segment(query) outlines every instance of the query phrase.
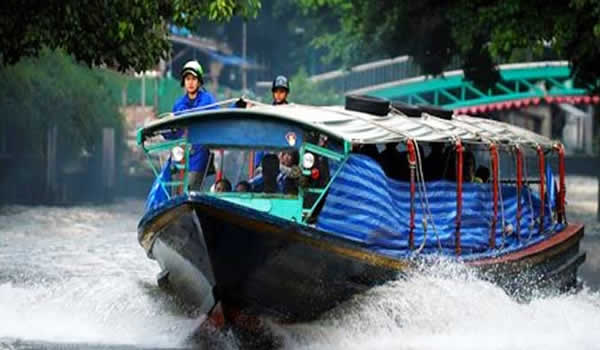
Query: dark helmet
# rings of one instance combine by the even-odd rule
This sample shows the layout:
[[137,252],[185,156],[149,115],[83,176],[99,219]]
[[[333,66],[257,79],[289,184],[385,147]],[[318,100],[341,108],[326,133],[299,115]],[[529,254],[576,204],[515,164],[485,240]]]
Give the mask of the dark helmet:
[[203,81],[203,71],[202,67],[198,61],[194,60],[190,61],[188,61],[184,66],[182,70],[180,75],[181,81],[181,86],[184,86],[184,79],[187,74],[191,74],[199,79],[199,80],[202,85]]
[[272,86],[272,91],[273,91],[277,88],[283,88],[287,91],[289,92],[289,84],[288,80],[285,76],[281,75],[278,75],[274,80]]

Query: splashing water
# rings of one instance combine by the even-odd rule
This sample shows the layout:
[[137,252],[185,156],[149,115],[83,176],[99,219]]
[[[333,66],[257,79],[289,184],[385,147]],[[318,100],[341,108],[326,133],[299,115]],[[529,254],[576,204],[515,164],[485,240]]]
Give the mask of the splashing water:
[[10,207],[0,217],[0,338],[19,339],[31,341],[107,344],[124,344],[148,346],[178,346],[198,325],[200,318],[179,305],[175,299],[162,293],[156,286],[154,275],[159,271],[157,265],[149,260],[137,243],[135,230],[142,203],[132,201],[104,207],[79,207],[65,208],[43,207]]
[[[115,205],[65,208],[45,207],[7,207],[0,214],[0,347],[15,340],[65,343],[122,344],[146,347],[189,347],[188,337],[194,333],[203,317],[157,289],[155,277],[159,267],[146,257],[136,238],[136,228],[143,206],[143,202],[127,201]],[[600,283],[600,230],[595,218],[597,181],[589,178],[576,178],[569,183],[570,220],[586,222],[586,239],[582,247],[588,251],[588,260],[580,271],[588,287],[576,294],[538,298],[526,303],[520,303],[506,295],[502,289],[478,278],[470,268],[445,261],[375,288],[341,305],[315,322],[288,326],[270,325],[271,330],[282,342],[283,349],[556,349],[562,348],[600,349],[600,295],[595,290]],[[238,348],[235,337],[225,337],[219,347]]]
[[378,287],[341,306],[322,319],[313,323],[283,327],[272,325],[273,332],[284,340],[285,348],[298,349],[528,349],[561,349],[565,348],[592,349],[600,347],[600,337],[597,332],[600,327],[600,295],[586,289],[575,295],[565,295],[536,299],[527,304],[519,303],[508,296],[497,286],[477,278],[475,272],[466,267],[448,262]]

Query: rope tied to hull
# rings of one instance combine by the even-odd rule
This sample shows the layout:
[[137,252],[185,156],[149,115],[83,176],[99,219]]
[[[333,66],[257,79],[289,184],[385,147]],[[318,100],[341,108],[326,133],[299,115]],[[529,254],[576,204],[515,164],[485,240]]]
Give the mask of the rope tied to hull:
[[460,233],[461,227],[462,205],[462,198],[463,166],[463,146],[460,139],[457,139],[455,146],[456,148],[456,195],[456,201],[457,211],[456,218],[455,241],[455,252],[457,256],[461,255],[462,250],[461,247],[461,240]]
[[516,173],[517,177],[516,181],[517,201],[516,227],[517,236],[517,240],[521,241],[520,240],[521,222],[522,212],[521,193],[522,195],[523,159],[522,152],[519,146],[516,144],[514,148],[516,157],[516,168],[517,166]]
[[496,145],[493,142],[489,147],[492,169],[492,182],[493,204],[493,214],[490,233],[489,238],[489,245],[491,249],[495,249],[496,235],[496,227],[498,211],[498,180],[499,175],[498,162],[498,153]]
[[437,243],[439,252],[442,250],[441,242],[436,228],[434,219],[430,207],[426,186],[425,178],[422,165],[423,164],[420,150],[417,140],[412,140],[414,141],[417,159],[417,182],[422,209],[424,210],[424,216],[422,220],[423,227],[424,231],[424,238],[423,242],[419,248],[416,252],[418,253],[424,248],[427,236],[427,231],[428,223],[427,218],[429,218]]

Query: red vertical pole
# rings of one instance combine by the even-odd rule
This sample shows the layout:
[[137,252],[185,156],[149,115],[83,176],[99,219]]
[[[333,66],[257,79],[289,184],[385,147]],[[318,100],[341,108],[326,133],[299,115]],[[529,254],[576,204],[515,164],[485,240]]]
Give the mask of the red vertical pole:
[[498,159],[498,153],[496,145],[493,143],[489,146],[491,161],[492,159],[492,173],[493,179],[492,183],[493,189],[493,213],[491,229],[489,237],[489,245],[491,249],[495,249],[496,233],[496,227],[498,212],[498,186],[499,182]]
[[521,200],[523,173],[523,158],[522,152],[519,146],[515,146],[516,158],[516,167],[517,177],[516,181],[517,199],[517,211],[516,218],[517,220],[516,225],[517,240],[520,240],[520,232],[522,212],[522,204]]
[[254,161],[255,153],[254,151],[250,151],[249,154],[249,161],[248,178],[250,179],[254,177],[254,172],[255,166]]
[[[185,155],[182,160],[178,163],[183,166],[183,168],[179,170],[177,180],[184,182],[185,176],[185,172],[190,170],[185,167],[187,163],[187,158]],[[186,190],[183,183],[182,184],[177,186],[176,189],[176,194],[181,194],[185,192]],[[187,139],[188,133],[188,129],[186,128],[184,130],[183,137]],[[188,146],[186,144],[183,149],[186,150]],[[188,153],[189,152],[185,152],[184,154]]]
[[416,162],[416,152],[415,148],[414,141],[409,139],[407,142],[407,148],[409,157],[408,162],[409,162],[410,174],[410,220],[409,229],[410,227],[409,236],[409,247],[412,251],[414,248],[414,239],[415,217],[415,207],[414,203],[415,199],[416,177],[415,178]]
[[[183,168],[178,171],[178,175],[177,180],[183,182],[185,177],[185,170],[186,172],[185,166],[186,162],[186,158],[184,157],[179,163],[179,164],[185,167]],[[182,184],[177,186],[176,190],[176,194],[181,194],[185,191],[183,183]]]
[[455,251],[456,255],[461,255],[461,241],[460,232],[461,226],[462,204],[462,193],[463,171],[463,147],[459,138],[456,142],[456,169],[457,201],[456,225],[455,238]]
[[558,205],[558,221],[562,223],[566,221],[565,210],[566,189],[565,174],[565,150],[563,144],[556,144],[554,147],[558,154],[559,160],[559,182]]
[[542,147],[538,145],[537,147],[538,161],[540,177],[540,199],[541,203],[540,208],[540,221],[539,232],[542,233],[544,228],[545,196],[545,164],[544,153]]
[[220,155],[220,158],[218,168],[216,175],[216,181],[220,181],[223,177],[224,159],[224,150],[222,149],[218,151]]

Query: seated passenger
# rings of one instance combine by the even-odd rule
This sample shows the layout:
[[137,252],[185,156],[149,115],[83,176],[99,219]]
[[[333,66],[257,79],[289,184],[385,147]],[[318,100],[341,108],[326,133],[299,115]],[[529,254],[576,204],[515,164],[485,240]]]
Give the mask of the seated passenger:
[[271,153],[267,153],[261,160],[259,167],[256,170],[254,177],[248,180],[249,183],[253,192],[275,193],[277,190],[277,180],[279,165],[279,160],[276,154]]
[[261,166],[257,170],[257,175],[248,180],[253,192],[275,193],[277,192],[289,194],[298,194],[297,181],[301,173],[298,167],[299,155],[297,151],[285,151],[279,153],[279,157],[272,153],[265,154],[261,162]]
[[445,145],[444,143],[437,142],[433,142],[429,144],[431,149],[429,155],[425,158],[423,162],[424,168],[423,170],[426,181],[433,181],[442,179],[444,174],[444,170],[446,167],[447,159],[448,155],[444,153]]
[[465,149],[463,156],[463,164],[464,162],[463,171],[463,180],[466,182],[475,182],[475,175],[476,163],[475,156],[473,152],[467,149]]
[[379,154],[379,162],[387,177],[397,180],[406,181],[410,180],[410,168],[408,162],[408,152],[399,152],[397,148],[398,142],[385,144],[385,150]]
[[488,182],[488,181],[490,177],[490,172],[488,168],[484,166],[479,166],[476,171],[475,174],[475,182],[479,182],[484,183]]
[[278,157],[274,154],[266,154],[263,158],[261,162],[262,174],[261,172],[262,182],[262,192],[267,193],[276,193],[278,188],[277,185],[277,179],[279,172],[279,161]]
[[235,188],[235,192],[250,192],[250,187],[251,189],[250,183],[247,181],[242,181],[238,183]]
[[374,160],[379,162],[379,152],[376,145],[374,144],[359,144],[356,153],[362,154],[368,156]]
[[215,188],[214,186],[215,192],[230,192],[232,191],[232,187],[231,182],[224,178],[220,180],[218,180],[215,184]]
[[[463,182],[475,182],[475,170],[476,166],[475,161],[475,157],[473,152],[467,149],[463,150]],[[447,165],[445,171],[444,178],[451,181],[456,181],[456,151],[451,151],[447,159]]]
[[280,166],[280,170],[284,172],[289,172],[289,169],[295,165],[298,165],[299,157],[299,153],[296,151],[284,151],[279,154]]
[[287,151],[280,153],[280,159],[279,174],[277,177],[277,183],[279,191],[286,194],[298,194],[298,179],[301,174],[298,167],[299,159],[299,155],[298,151],[293,151]]

